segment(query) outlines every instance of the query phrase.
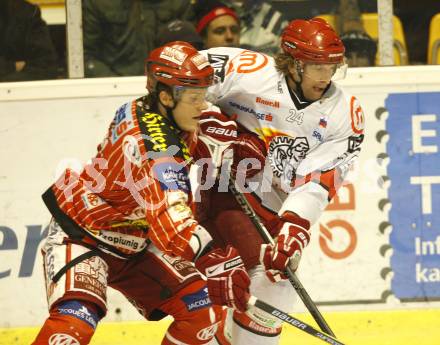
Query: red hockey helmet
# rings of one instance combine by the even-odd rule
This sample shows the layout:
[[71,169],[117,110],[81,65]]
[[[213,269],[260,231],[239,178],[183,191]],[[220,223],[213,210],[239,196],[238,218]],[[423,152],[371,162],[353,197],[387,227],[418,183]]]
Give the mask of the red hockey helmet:
[[284,52],[292,56],[293,58],[307,62],[320,63],[343,63],[345,49],[343,44],[338,35],[330,25],[323,18],[314,18],[310,20],[294,20],[289,23],[283,31],[281,38],[281,45]]
[[153,50],[145,62],[145,67],[147,78],[147,88],[150,93],[156,90],[157,81],[170,86],[193,87],[207,87],[211,85],[213,80],[214,71],[206,57],[200,54],[193,46],[186,42],[180,41],[174,41]]

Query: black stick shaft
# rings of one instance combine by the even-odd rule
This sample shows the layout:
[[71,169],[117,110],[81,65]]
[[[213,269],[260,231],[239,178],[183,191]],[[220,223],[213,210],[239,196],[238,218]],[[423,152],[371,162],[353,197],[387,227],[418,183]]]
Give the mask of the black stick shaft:
[[[334,337],[336,337],[311,298],[291,268],[287,266],[286,275],[310,313],[321,329],[321,330]],[[229,189],[233,194],[245,213],[248,215],[258,231],[266,243],[274,244],[274,241],[270,234],[261,221],[243,194],[235,187],[235,182],[231,179],[229,185]]]

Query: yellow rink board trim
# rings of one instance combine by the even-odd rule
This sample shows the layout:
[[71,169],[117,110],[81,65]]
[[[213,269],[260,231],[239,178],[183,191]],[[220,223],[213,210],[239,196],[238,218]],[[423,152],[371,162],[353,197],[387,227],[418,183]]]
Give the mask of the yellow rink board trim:
[[[429,310],[418,310],[359,312],[328,312],[322,314],[340,341],[346,344],[361,345],[405,345],[409,344],[426,345],[440,345],[440,309],[431,309]],[[166,320],[158,322],[137,322],[103,323],[99,325],[90,345],[151,345],[160,344],[161,340],[170,321]],[[0,329],[0,345],[29,345],[40,328],[16,328],[14,329]],[[284,325],[280,345],[292,344],[297,345],[321,345],[325,343],[289,325]],[[292,315],[311,325],[315,325],[311,316],[305,313]]]

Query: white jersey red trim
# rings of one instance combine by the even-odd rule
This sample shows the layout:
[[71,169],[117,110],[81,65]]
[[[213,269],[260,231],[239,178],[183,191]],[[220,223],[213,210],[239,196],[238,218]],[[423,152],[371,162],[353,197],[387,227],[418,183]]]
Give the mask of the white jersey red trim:
[[229,115],[237,114],[237,123],[249,131],[257,134],[265,144],[268,152],[266,163],[270,167],[250,180],[259,183],[259,188],[255,191],[264,206],[279,213],[289,210],[314,223],[341,184],[350,166],[358,156],[363,138],[364,126],[364,116],[358,100],[344,91],[336,84],[332,82],[321,99],[312,103],[303,100],[289,89],[285,76],[276,69],[274,59],[264,54],[238,48],[227,48],[221,47],[202,51],[208,58],[215,71],[216,83],[209,88],[210,101],[219,106],[223,112]]

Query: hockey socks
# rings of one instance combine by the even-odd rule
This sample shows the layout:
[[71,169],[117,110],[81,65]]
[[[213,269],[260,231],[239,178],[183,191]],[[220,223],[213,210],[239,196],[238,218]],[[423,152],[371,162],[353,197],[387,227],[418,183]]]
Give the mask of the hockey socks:
[[49,318],[47,319],[32,345],[63,344],[73,344],[84,345],[89,344],[90,340],[93,335],[99,319],[97,309],[93,304],[81,301],[70,300],[62,302],[51,309]]

